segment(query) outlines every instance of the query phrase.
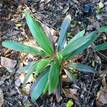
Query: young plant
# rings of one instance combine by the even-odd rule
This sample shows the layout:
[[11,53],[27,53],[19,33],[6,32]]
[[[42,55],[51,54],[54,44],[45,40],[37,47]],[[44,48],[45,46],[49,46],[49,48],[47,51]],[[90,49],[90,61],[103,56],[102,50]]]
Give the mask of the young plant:
[[[55,92],[59,84],[61,73],[66,67],[73,68],[85,72],[89,72],[94,73],[96,72],[94,68],[92,68],[87,65],[72,63],[69,64],[69,60],[80,54],[93,42],[98,38],[101,32],[107,32],[107,27],[105,27],[106,29],[106,31],[102,30],[104,31],[98,30],[99,31],[94,31],[90,33],[86,36],[84,36],[85,34],[85,30],[82,31],[77,34],[70,40],[66,46],[65,45],[66,39],[66,35],[67,31],[70,26],[71,19],[70,15],[67,15],[64,20],[61,26],[61,31],[60,29],[59,35],[60,35],[58,40],[57,45],[53,44],[49,39],[47,35],[47,34],[39,21],[30,14],[28,10],[25,10],[24,14],[25,14],[26,21],[31,32],[33,37],[37,43],[39,45],[35,47],[35,48],[21,44],[17,42],[9,41],[5,41],[1,44],[5,47],[21,52],[34,54],[41,57],[42,58],[35,62],[32,62],[28,65],[23,68],[23,70],[26,70],[26,74],[25,81],[24,80],[25,84],[27,80],[32,73],[36,73],[35,74],[37,77],[32,87],[31,92],[31,97],[32,101],[33,101],[37,100],[40,95],[45,94],[48,90],[49,94],[50,94]],[[69,73],[67,73],[68,75],[69,78]],[[67,64],[64,63],[67,62]]]
[[[104,42],[104,43],[96,45],[94,49],[95,52],[105,50],[107,49],[107,41]],[[107,27],[105,26],[104,26],[99,29],[97,30],[100,32],[107,32]]]

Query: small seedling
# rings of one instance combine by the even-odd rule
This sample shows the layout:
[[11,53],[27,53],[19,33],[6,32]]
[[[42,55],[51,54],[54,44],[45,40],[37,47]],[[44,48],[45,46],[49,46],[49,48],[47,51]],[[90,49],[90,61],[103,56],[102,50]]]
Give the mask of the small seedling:
[[[61,72],[65,70],[67,68],[72,68],[76,69],[80,71],[87,72],[95,73],[96,72],[94,68],[92,68],[87,65],[80,64],[74,63],[69,63],[69,59],[70,60],[80,54],[91,44],[98,38],[101,32],[107,32],[107,27],[100,28],[99,30],[95,31],[92,32],[85,36],[85,30],[80,31],[78,34],[76,34],[65,46],[67,32],[70,25],[71,19],[70,15],[67,15],[64,20],[61,26],[61,29],[59,33],[59,38],[56,44],[58,45],[53,44],[48,37],[47,34],[42,26],[42,25],[37,19],[33,17],[31,13],[26,9],[24,12],[27,24],[31,32],[33,37],[37,43],[39,45],[34,47],[27,46],[23,44],[13,41],[6,41],[2,42],[2,46],[18,51],[23,52],[29,54],[34,54],[38,56],[41,56],[39,60],[31,63],[23,68],[26,72],[25,82],[25,84],[31,74],[34,73],[36,76],[35,82],[33,83],[31,91],[31,98],[33,102],[38,99],[41,95],[45,94],[48,90],[49,94],[51,94],[55,92],[60,84],[61,78]],[[98,48],[97,45],[95,49],[98,50]],[[70,74],[68,73],[67,73],[68,75]]]

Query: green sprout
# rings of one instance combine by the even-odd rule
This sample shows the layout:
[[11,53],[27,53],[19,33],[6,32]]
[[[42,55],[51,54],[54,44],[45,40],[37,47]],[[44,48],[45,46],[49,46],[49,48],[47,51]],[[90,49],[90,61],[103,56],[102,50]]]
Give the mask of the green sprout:
[[[38,46],[33,47],[27,46],[23,44],[13,41],[4,41],[2,42],[2,46],[18,51],[23,52],[29,54],[29,53],[32,54],[39,56],[41,56],[39,60],[34,62],[29,63],[27,66],[23,67],[23,70],[28,70],[24,73],[26,73],[26,76],[24,82],[25,84],[31,74],[34,73],[36,76],[35,82],[33,84],[31,90],[31,98],[33,102],[39,98],[39,97],[47,92],[50,94],[54,93],[57,89],[60,84],[61,76],[61,72],[65,70],[67,68],[73,68],[80,71],[87,72],[95,73],[96,71],[95,69],[87,65],[76,63],[72,63],[68,60],[70,60],[80,54],[99,37],[100,33],[105,32],[107,32],[107,27],[99,28],[99,30],[95,31],[92,32],[85,36],[85,30],[80,31],[80,32],[73,37],[68,43],[67,45],[66,40],[66,38],[67,32],[70,26],[71,20],[71,16],[69,15],[66,16],[61,26],[60,32],[59,33],[59,37],[57,42],[56,45],[51,42],[41,23],[35,18],[32,15],[28,10],[25,10],[24,13],[26,20],[28,26],[30,30],[33,37],[38,45]],[[97,51],[97,50],[101,49],[101,46],[96,46],[95,50]],[[68,76],[71,73],[67,73]],[[107,48],[107,44],[105,47]],[[67,62],[67,64],[64,63]],[[66,42],[66,46],[65,44]]]

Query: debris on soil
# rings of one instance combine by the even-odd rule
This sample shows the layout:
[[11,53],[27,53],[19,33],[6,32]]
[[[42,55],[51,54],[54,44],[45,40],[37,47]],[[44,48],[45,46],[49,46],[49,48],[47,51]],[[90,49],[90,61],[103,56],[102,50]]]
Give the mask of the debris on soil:
[[2,89],[0,87],[0,107],[2,106],[4,102],[4,98]]
[[[66,79],[62,85],[63,90],[61,99],[58,103],[54,95],[44,95],[39,98],[35,103],[32,103],[30,96],[30,88],[32,84],[32,80],[33,76],[31,78],[27,83],[26,87],[22,88],[22,84],[26,74],[20,73],[20,68],[27,64],[33,60],[37,60],[37,57],[32,55],[28,55],[4,48],[0,45],[0,57],[1,55],[0,64],[0,106],[7,107],[18,107],[65,107],[69,107],[69,105],[75,107],[103,107],[103,106],[107,107],[107,72],[106,68],[107,64],[107,50],[96,53],[92,51],[88,50],[90,52],[85,52],[81,59],[83,59],[83,63],[89,64],[96,63],[96,69],[98,70],[98,74],[84,73],[77,73],[77,80],[73,81]],[[65,16],[69,14],[72,16],[71,27],[68,34],[68,40],[73,37],[74,34],[83,29],[87,29],[87,32],[93,31],[100,27],[100,26],[107,25],[107,0],[1,0],[0,3],[0,44],[2,41],[9,40],[19,41],[28,45],[35,46],[36,44],[33,40],[29,31],[28,27],[22,14],[25,7],[24,5],[28,6],[31,10],[34,15],[42,22],[45,30],[48,34],[51,41],[56,42],[59,35],[58,31],[60,30],[60,26]],[[100,38],[96,42],[96,44],[103,43],[101,42],[107,41],[107,34],[103,33]]]

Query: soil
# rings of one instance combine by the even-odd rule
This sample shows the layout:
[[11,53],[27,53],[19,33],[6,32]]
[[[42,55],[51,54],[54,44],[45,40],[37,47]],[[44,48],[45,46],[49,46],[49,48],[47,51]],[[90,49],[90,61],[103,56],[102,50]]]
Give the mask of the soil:
[[[107,81],[103,85],[102,80],[107,80],[107,50],[98,53],[94,53],[92,50],[88,50],[83,54],[82,58],[77,59],[76,61],[81,62],[85,64],[91,64],[94,60],[95,64],[95,68],[98,72],[97,74],[87,73],[78,73],[77,76],[78,79],[74,82],[68,80],[63,82],[62,86],[63,90],[62,93],[61,98],[58,102],[54,95],[50,95],[50,97],[47,93],[46,95],[42,96],[34,103],[32,102],[29,94],[21,89],[21,84],[18,80],[19,76],[19,74],[17,74],[19,67],[25,64],[30,60],[36,59],[35,58],[35,56],[30,56],[11,50],[5,48],[1,46],[2,41],[7,40],[12,40],[22,42],[29,42],[33,41],[30,31],[29,31],[26,23],[25,20],[22,15],[25,7],[25,5],[29,7],[34,15],[44,24],[50,28],[59,31],[61,23],[66,15],[70,14],[72,18],[70,33],[72,35],[73,35],[78,32],[85,28],[86,28],[88,33],[95,30],[101,26],[106,25],[107,25],[107,2],[106,0],[102,0],[102,1],[104,5],[100,11],[97,8],[100,1],[98,0],[11,0],[1,0],[0,3],[0,52],[1,60],[3,56],[4,57],[11,59],[16,61],[16,65],[11,69],[15,72],[11,72],[0,64],[0,88],[2,95],[2,97],[0,93],[0,99],[2,99],[0,102],[3,105],[0,107],[66,107],[66,104],[68,100],[72,99],[74,103],[73,107],[107,107],[107,101],[105,104],[101,99],[97,99],[98,95],[98,93],[105,85]],[[96,45],[102,43],[107,40],[107,33],[105,33],[101,35],[101,37],[96,41]],[[72,89],[76,90],[76,94],[74,94],[74,91],[71,92]],[[73,37],[69,36],[68,39],[72,38]]]

